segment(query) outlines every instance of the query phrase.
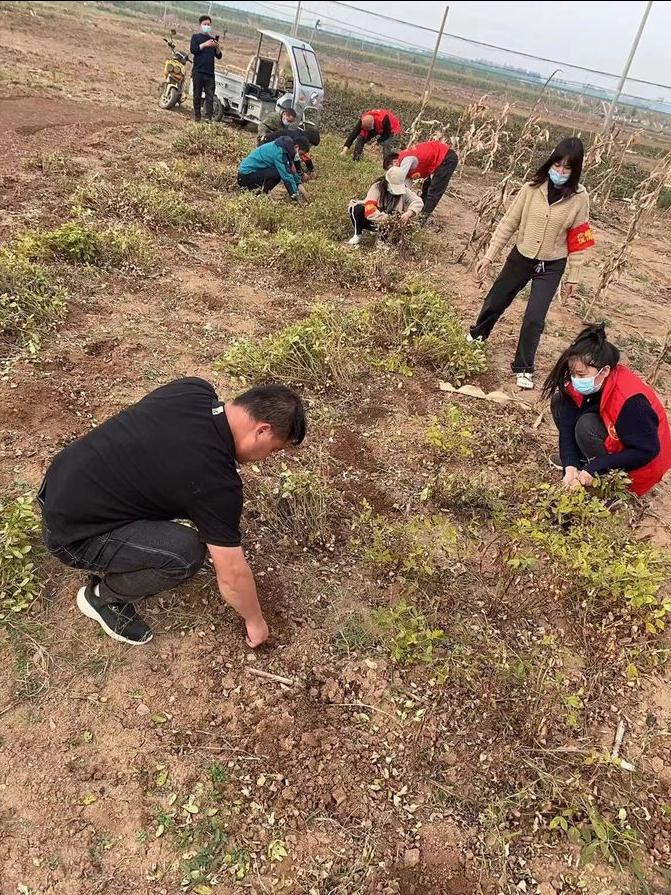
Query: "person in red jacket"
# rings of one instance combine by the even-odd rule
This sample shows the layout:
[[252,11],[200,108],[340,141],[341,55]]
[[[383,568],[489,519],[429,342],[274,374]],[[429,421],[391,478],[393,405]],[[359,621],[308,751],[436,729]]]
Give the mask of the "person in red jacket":
[[356,123],[348,137],[341,151],[341,155],[347,155],[353,143],[352,156],[354,160],[361,159],[365,144],[377,137],[383,153],[383,160],[389,157],[393,149],[393,137],[401,133],[401,122],[392,112],[386,109],[375,109],[363,113]]
[[604,323],[586,327],[562,354],[547,378],[542,394],[551,400],[552,415],[559,430],[559,454],[551,457],[551,463],[564,471],[562,486],[569,489],[590,486],[595,476],[614,470],[623,470],[629,475],[631,491],[642,496],[659,482],[671,466],[671,435],[665,409],[655,391],[630,369],[621,363],[619,349],[607,340]]
[[427,141],[408,148],[398,153],[392,153],[384,163],[385,168],[392,164],[398,165],[409,179],[423,179],[421,195],[424,205],[422,214],[425,219],[432,214],[446,190],[458,163],[458,157],[451,145],[441,141]]

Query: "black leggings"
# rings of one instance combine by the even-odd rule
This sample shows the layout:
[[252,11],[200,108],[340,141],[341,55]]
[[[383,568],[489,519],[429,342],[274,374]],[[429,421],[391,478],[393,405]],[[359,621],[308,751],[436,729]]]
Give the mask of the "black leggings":
[[377,230],[377,226],[366,218],[365,213],[365,207],[364,203],[356,203],[349,208],[349,213],[353,223],[355,235],[360,235],[365,230],[373,231]]
[[470,330],[471,337],[487,339],[496,323],[520,291],[531,281],[531,291],[524,316],[515,357],[511,366],[514,373],[533,373],[536,354],[550,305],[559,285],[566,266],[566,258],[549,261],[541,261],[525,257],[514,247],[510,253],[500,273],[486,297],[476,323]]
[[422,188],[421,196],[424,203],[423,215],[428,216],[434,211],[439,201],[447,190],[451,178],[458,164],[458,156],[454,150],[450,149],[441,164],[429,177],[425,178]]
[[[583,413],[579,416],[575,426],[575,439],[582,456],[582,465],[597,457],[603,456],[608,453],[604,443],[608,434],[605,426],[598,412],[589,411]],[[560,392],[555,392],[551,400],[551,410],[554,422],[559,431],[561,417],[564,406],[571,401]]]

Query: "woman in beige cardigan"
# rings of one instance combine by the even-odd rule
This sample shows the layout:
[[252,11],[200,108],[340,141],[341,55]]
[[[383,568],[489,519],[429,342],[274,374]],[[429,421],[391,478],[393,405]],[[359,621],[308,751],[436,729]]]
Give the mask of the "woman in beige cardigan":
[[477,279],[481,282],[496,255],[516,233],[516,241],[498,277],[487,294],[475,325],[470,329],[469,340],[487,339],[497,321],[519,292],[531,281],[531,291],[525,312],[515,357],[511,366],[519,388],[530,389],[534,387],[533,377],[535,357],[550,304],[566,271],[566,299],[573,295],[586,250],[594,244],[589,221],[589,200],[587,191],[580,183],[584,150],[581,139],[571,137],[561,141],[531,180],[523,185],[494,232],[488,250],[476,266]]

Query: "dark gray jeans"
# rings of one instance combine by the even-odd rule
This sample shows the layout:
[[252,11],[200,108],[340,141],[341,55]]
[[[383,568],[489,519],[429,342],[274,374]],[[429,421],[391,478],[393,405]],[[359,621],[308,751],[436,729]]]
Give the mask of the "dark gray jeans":
[[195,575],[204,564],[206,549],[195,530],[177,522],[140,520],[126,524],[109,532],[75,544],[63,545],[54,542],[45,521],[43,525],[43,539],[48,550],[63,563],[74,568],[82,569],[100,577],[100,597],[108,603],[126,603],[133,602],[175,587]]
[[[353,145],[352,156],[355,161],[361,158],[367,141],[365,138],[359,135],[356,139]],[[381,142],[380,143],[383,155],[383,160],[385,160],[394,150],[393,135],[386,140]]]
[[[605,442],[608,433],[602,420],[597,412],[585,412],[579,416],[575,426],[575,439],[585,464],[590,460],[608,453],[605,446]],[[554,422],[559,430],[560,422],[563,407],[570,399],[556,391],[551,400],[551,410]]]
[[423,181],[421,196],[424,203],[423,214],[426,217],[432,214],[448,187],[451,178],[458,164],[458,157],[456,152],[451,148],[442,163],[438,167],[432,174]]

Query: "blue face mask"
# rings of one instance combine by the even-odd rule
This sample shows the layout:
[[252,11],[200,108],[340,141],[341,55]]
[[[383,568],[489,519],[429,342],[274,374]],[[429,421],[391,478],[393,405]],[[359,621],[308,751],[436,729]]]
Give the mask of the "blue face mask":
[[555,186],[562,186],[566,184],[570,177],[570,174],[561,174],[556,171],[554,167],[551,167],[549,170],[548,175],[550,179]]
[[208,34],[212,31],[212,27],[211,25],[201,24],[201,29],[203,33]]
[[[596,376],[592,377],[581,377],[571,376],[571,383],[574,389],[580,394],[584,396],[588,396],[598,392],[601,388],[601,384],[596,386],[595,382]],[[598,376],[601,371],[595,375]]]

